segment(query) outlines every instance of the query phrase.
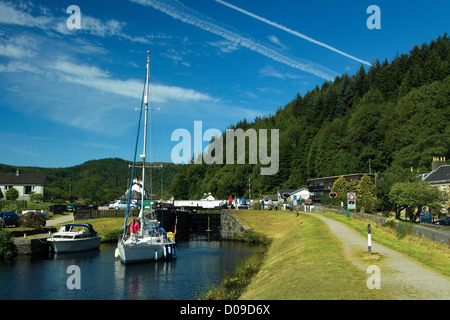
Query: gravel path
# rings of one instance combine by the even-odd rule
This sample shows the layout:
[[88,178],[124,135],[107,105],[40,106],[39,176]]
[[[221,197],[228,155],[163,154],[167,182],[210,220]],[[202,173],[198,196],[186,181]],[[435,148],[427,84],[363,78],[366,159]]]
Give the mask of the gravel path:
[[[383,291],[388,292],[390,299],[409,300],[413,299],[434,300],[450,300],[450,280],[443,276],[420,265],[404,255],[395,251],[378,244],[372,239],[372,253],[377,254],[383,257],[379,262],[372,263],[380,266],[381,278],[381,287]],[[367,261],[365,264],[360,257],[355,256],[355,249],[359,251],[363,250],[368,251],[368,243],[367,238],[360,235],[348,227],[341,223],[318,214],[308,213],[308,214],[321,220],[327,224],[331,231],[343,244],[346,257],[355,265],[362,270],[366,271],[368,266]]]
[[64,215],[60,217],[54,219],[48,220],[46,222],[46,226],[54,226],[61,223],[69,223],[73,221],[73,213],[71,213],[67,215]]

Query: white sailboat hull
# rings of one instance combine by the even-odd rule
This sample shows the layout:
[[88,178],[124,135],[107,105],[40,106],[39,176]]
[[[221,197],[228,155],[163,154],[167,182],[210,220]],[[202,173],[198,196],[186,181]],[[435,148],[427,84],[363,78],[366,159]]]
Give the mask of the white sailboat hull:
[[135,243],[119,242],[117,248],[116,255],[119,260],[124,264],[141,262],[150,261],[155,261],[171,259],[176,258],[176,248],[175,243],[156,243],[141,241]]

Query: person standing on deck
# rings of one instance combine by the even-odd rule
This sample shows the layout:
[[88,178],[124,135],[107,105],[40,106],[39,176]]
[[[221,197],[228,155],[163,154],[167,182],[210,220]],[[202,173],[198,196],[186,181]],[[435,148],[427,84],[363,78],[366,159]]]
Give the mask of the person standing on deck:
[[138,240],[138,233],[140,226],[138,221],[137,221],[135,217],[130,225],[130,231],[132,239],[136,240],[134,241],[137,242]]

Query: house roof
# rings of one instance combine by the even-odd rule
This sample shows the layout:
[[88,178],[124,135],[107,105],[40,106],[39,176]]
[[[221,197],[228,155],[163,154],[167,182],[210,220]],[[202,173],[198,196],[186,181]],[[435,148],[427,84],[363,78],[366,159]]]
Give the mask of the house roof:
[[46,185],[46,173],[17,173],[0,173],[0,185]]
[[336,176],[324,177],[319,178],[307,179],[307,182],[326,181],[332,181],[336,180],[340,177],[342,176],[345,178],[361,177],[365,175],[371,176],[375,176],[375,174],[373,173],[355,173],[353,174],[349,174]]
[[298,189],[292,192],[291,193],[291,194],[295,193],[299,193],[305,191],[309,192],[310,191],[306,188],[300,188],[302,189]]
[[430,183],[449,183],[450,181],[450,165],[442,165],[430,173],[424,180]]
[[285,192],[291,193],[298,190],[299,189],[280,189],[278,190],[278,194],[280,194],[280,195]]

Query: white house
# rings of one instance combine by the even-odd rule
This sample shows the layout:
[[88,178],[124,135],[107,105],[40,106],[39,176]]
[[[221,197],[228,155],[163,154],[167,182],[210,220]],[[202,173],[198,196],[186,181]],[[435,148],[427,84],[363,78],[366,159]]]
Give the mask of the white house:
[[302,200],[309,199],[310,197],[310,193],[308,189],[306,188],[302,188],[295,191],[290,194],[290,199],[295,205],[296,203],[296,201],[300,201]]
[[278,200],[281,204],[282,203],[284,202],[282,197],[283,193],[289,193],[289,198],[287,199],[288,201],[293,203],[294,205],[297,204],[297,201],[305,200],[310,198],[310,193],[308,189],[306,188],[302,188],[300,189],[282,189],[278,190]]
[[15,188],[19,192],[18,200],[29,200],[29,195],[33,193],[40,194],[44,195],[46,183],[46,173],[20,173],[18,169],[15,173],[0,173],[0,199],[6,199],[6,191],[11,188]]
[[211,193],[204,193],[204,194],[201,198],[200,200],[207,200],[211,201],[215,200],[215,199],[214,195],[213,197]]

